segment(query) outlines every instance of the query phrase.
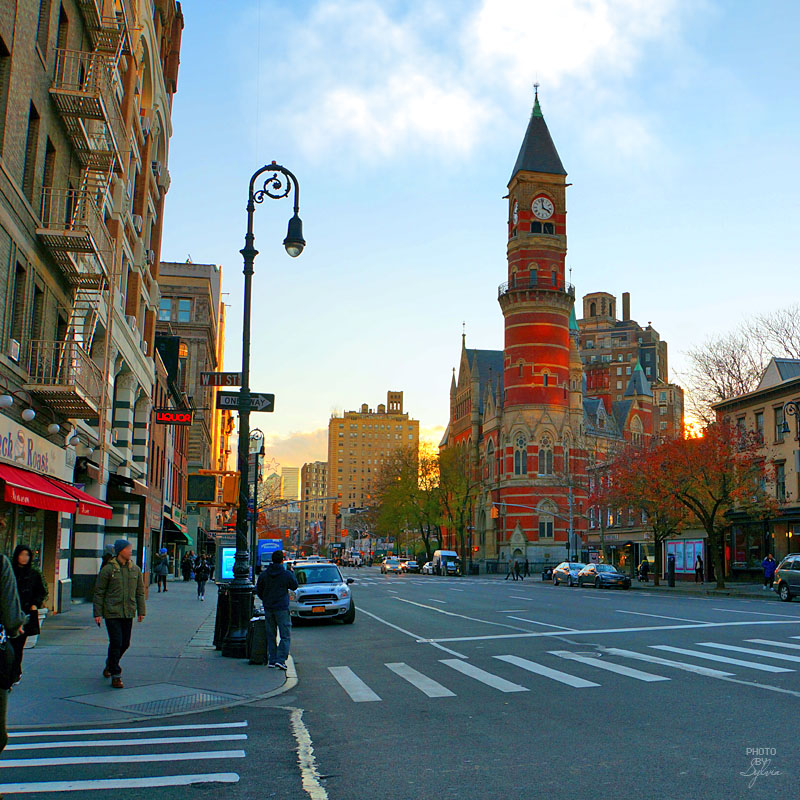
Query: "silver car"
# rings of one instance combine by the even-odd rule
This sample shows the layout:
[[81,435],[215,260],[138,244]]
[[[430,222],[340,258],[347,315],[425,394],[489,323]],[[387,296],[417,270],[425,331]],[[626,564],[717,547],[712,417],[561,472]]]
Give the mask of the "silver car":
[[795,596],[800,594],[800,553],[794,553],[789,555],[782,560],[775,572],[774,577],[773,588],[778,594],[781,600],[789,602]]
[[355,581],[351,578],[344,579],[336,565],[322,562],[296,562],[293,571],[299,587],[289,593],[289,610],[293,622],[310,619],[336,618],[347,624],[352,624],[355,619],[355,606],[350,585]]

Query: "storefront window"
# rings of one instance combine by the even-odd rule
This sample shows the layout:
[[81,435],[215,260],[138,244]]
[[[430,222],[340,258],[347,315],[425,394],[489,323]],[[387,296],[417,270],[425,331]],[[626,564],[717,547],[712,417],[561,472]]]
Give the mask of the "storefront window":
[[0,503],[0,550],[11,559],[16,546],[20,544],[28,545],[33,553],[33,565],[42,570],[42,554],[44,543],[45,511],[4,503]]
[[754,568],[759,566],[766,555],[763,530],[761,526],[747,525],[733,526],[733,539],[732,568]]

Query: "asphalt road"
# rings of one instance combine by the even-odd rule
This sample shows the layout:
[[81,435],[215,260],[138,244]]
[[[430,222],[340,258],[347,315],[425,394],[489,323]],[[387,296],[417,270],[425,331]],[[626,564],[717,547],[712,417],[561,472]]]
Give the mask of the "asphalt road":
[[323,623],[294,628],[292,644],[300,684],[283,695],[254,705],[114,727],[16,732],[0,763],[0,793],[44,799],[65,796],[165,799],[193,797],[276,798],[283,800],[479,800],[499,798],[610,798],[640,796],[693,800],[795,796],[800,774],[797,726],[800,691],[800,604],[729,598],[689,598],[644,592],[557,588],[534,579],[518,583],[490,579],[387,576],[367,568],[344,571],[355,579],[356,624]]

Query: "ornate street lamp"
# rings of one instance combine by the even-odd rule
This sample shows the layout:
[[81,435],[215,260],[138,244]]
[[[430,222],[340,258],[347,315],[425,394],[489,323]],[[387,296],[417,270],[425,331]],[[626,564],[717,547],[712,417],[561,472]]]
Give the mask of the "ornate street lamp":
[[[293,173],[274,162],[257,170],[250,179],[247,209],[247,229],[244,248],[240,251],[244,260],[244,280],[241,387],[239,395],[239,420],[238,467],[240,474],[239,501],[236,520],[236,551],[233,571],[234,577],[229,586],[230,606],[229,626],[222,647],[222,656],[246,658],[246,641],[249,622],[252,614],[254,588],[249,576],[248,531],[250,408],[250,330],[253,265],[258,252],[254,246],[253,217],[256,205],[268,199],[284,199],[294,190],[293,217],[289,220],[287,235],[283,243],[287,253],[292,257],[300,256],[305,246],[299,214],[299,184]],[[256,182],[266,173],[262,188],[256,189]]]
[[796,437],[800,442],[800,400],[790,400],[785,403],[783,407],[784,415],[784,422],[781,429],[784,434],[790,433],[790,428],[785,416],[794,416],[798,417],[798,432]]

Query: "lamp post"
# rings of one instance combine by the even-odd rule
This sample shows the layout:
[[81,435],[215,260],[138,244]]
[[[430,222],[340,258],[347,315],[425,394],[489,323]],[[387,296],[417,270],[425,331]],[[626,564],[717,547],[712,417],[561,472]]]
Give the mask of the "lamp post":
[[254,456],[253,482],[253,508],[250,529],[250,557],[252,560],[254,576],[257,557],[257,527],[258,505],[259,461],[259,456],[264,456],[264,433],[260,429],[256,428],[250,432],[249,439],[251,445],[255,445],[255,449],[250,448],[249,455]]
[[787,435],[790,431],[788,421],[785,420],[786,415],[798,417],[798,422],[796,439],[800,442],[800,399],[796,400],[791,400],[786,402],[783,407],[784,417],[784,422],[782,428],[782,432]]
[[[265,200],[286,198],[294,190],[294,213],[288,224],[287,235],[283,243],[287,253],[292,257],[298,257],[306,245],[302,233],[302,223],[299,217],[299,187],[297,179],[289,170],[273,161],[256,171],[250,179],[247,209],[247,228],[244,248],[240,251],[244,261],[244,279],[241,386],[239,397],[238,467],[240,474],[239,500],[236,521],[236,551],[233,571],[234,577],[229,586],[230,606],[229,626],[222,647],[222,656],[241,658],[246,657],[246,638],[253,600],[253,586],[249,576],[248,540],[249,448],[250,384],[250,329],[253,267],[257,251],[254,246],[253,218],[256,206]],[[266,173],[262,187],[256,190],[256,182]]]

